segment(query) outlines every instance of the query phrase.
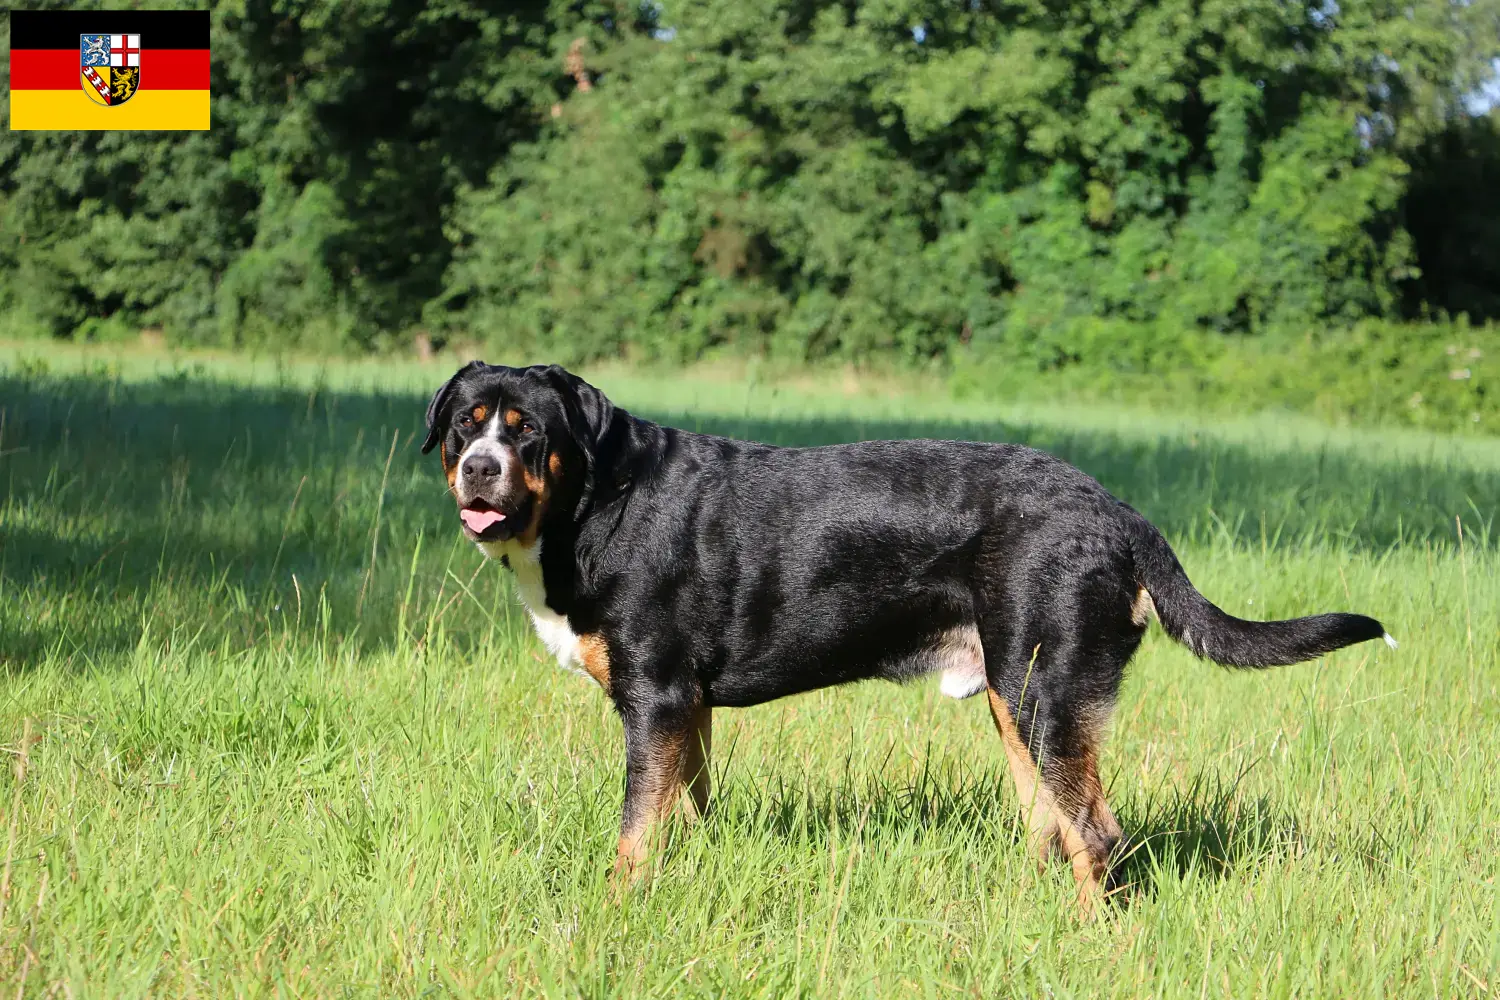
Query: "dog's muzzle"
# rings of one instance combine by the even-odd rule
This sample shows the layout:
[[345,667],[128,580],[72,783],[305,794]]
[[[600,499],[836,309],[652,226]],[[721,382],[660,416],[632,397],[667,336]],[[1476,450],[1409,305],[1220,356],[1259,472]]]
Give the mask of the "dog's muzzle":
[[460,517],[466,534],[474,541],[503,541],[512,537],[524,527],[530,498],[518,473],[520,466],[516,456],[505,454],[499,447],[479,447],[462,459],[455,485]]

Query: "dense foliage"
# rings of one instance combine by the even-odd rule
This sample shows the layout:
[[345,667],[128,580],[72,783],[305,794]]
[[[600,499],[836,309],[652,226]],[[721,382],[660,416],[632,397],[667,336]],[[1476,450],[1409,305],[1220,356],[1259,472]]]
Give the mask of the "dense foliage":
[[623,354],[680,360],[722,347],[775,357],[928,361],[964,352],[1042,370],[1077,365],[1127,372],[1197,356],[1228,337],[1345,330],[1358,320],[1463,312],[1477,320],[1500,315],[1500,133],[1464,105],[1500,53],[1500,0],[1076,0],[572,0],[341,0],[227,0],[213,4],[214,129],[208,133],[0,133],[0,312],[10,329],[104,338],[160,326],[174,342],[345,350],[430,338],[520,346],[568,361]]

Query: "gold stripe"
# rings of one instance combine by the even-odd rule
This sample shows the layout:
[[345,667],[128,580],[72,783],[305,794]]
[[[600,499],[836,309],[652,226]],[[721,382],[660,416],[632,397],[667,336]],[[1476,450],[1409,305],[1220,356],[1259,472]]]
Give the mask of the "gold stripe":
[[96,103],[77,87],[71,90],[12,90],[10,129],[15,130],[207,130],[210,126],[210,95],[208,90],[141,90],[123,104],[109,108]]

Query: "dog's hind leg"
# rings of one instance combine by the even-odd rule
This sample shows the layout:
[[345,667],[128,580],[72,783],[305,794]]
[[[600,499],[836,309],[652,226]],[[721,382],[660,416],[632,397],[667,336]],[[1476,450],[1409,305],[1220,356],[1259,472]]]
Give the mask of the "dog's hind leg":
[[1097,767],[1098,750],[1108,712],[1087,706],[1065,710],[1028,699],[1018,713],[993,688],[989,692],[991,710],[1003,741],[1029,830],[1029,841],[1040,862],[1059,855],[1069,861],[1077,884],[1079,908],[1086,917],[1110,887],[1110,860],[1123,833],[1105,798]]
[[1058,829],[1058,840],[1062,852],[1070,862],[1078,889],[1078,902],[1085,917],[1112,887],[1110,866],[1113,854],[1122,837],[1122,830],[1105,798],[1097,767],[1099,732],[1088,732],[1089,722],[1075,719],[1075,728],[1067,755],[1043,756],[1040,768],[1043,788],[1049,798]]
[[1122,829],[1106,800],[1097,765],[1125,667],[1139,646],[1145,627],[1130,587],[1119,585],[1119,578],[1102,573],[1086,581],[1075,594],[1056,603],[1074,614],[1059,617],[1062,627],[1053,632],[1052,655],[1042,646],[1037,654],[1045,661],[1045,674],[1033,688],[1038,702],[1036,709],[1023,708],[1018,714],[1021,730],[1038,761],[1041,780],[1058,820],[1059,842],[1072,867],[1079,892],[1078,901],[1084,917],[1116,886],[1111,865],[1122,838]]
[[1044,862],[1050,857],[1058,841],[1058,824],[1051,807],[1050,798],[1037,780],[1036,767],[1025,742],[1020,735],[1009,706],[1003,697],[990,687],[988,697],[992,716],[1002,740],[1028,831],[1028,842],[1039,863]]
[[1132,590],[1118,582],[1118,574],[1103,571],[1066,578],[1032,596],[1027,615],[996,616],[982,625],[991,711],[1003,740],[1028,824],[1030,842],[1039,858],[1066,857],[1077,883],[1079,908],[1087,915],[1111,888],[1111,862],[1123,832],[1105,798],[1098,770],[1099,753],[1125,666],[1139,644],[1143,626],[1131,619]]

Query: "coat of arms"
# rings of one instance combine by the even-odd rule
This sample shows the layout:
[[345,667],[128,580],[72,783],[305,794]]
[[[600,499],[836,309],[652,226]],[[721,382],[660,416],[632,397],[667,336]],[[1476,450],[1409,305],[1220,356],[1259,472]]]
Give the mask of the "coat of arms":
[[141,70],[141,47],[139,34],[85,34],[80,36],[81,85],[84,92],[94,101],[105,106],[116,106],[128,101],[136,92],[139,86]]

